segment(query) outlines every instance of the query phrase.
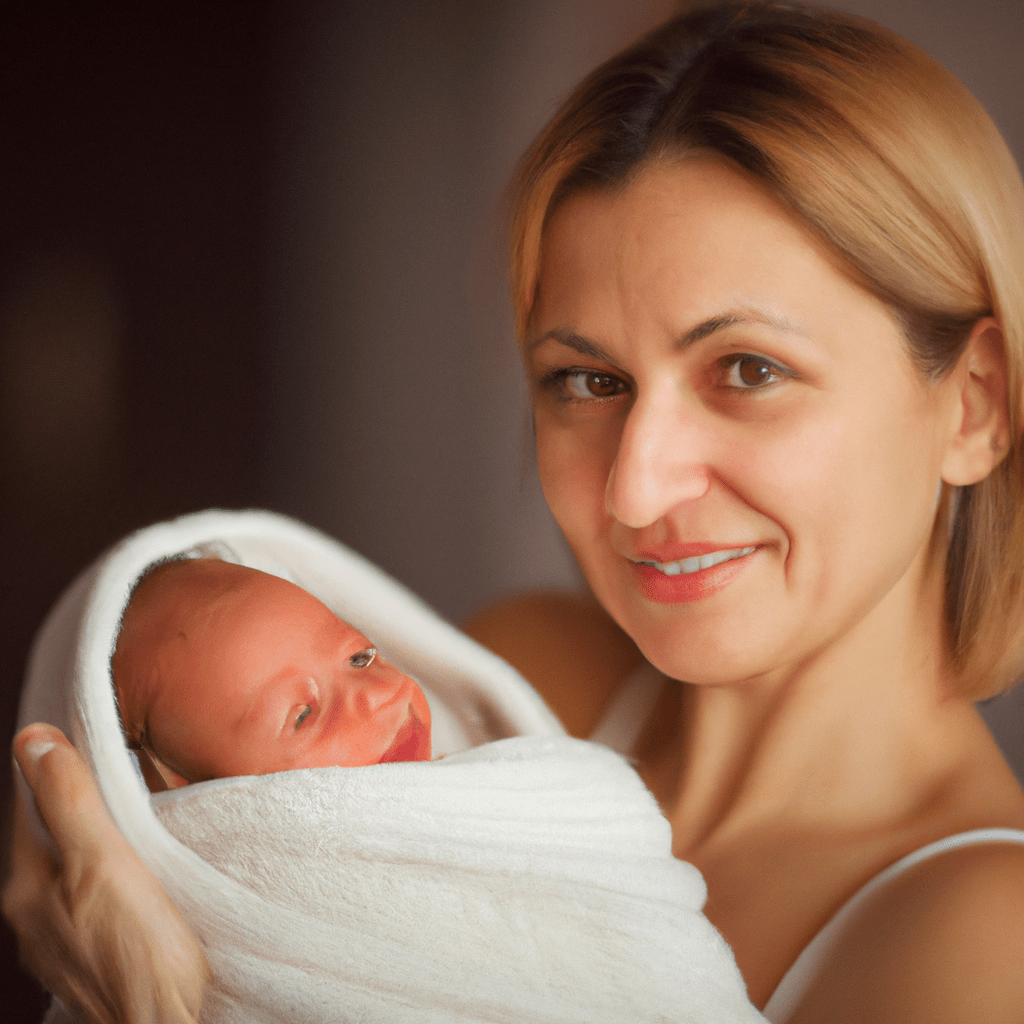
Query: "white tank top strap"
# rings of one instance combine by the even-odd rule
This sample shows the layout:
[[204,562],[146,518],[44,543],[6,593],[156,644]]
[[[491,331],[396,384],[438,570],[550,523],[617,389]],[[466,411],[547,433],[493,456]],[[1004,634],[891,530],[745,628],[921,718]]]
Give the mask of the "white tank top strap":
[[600,720],[589,738],[593,742],[600,743],[627,757],[631,755],[661,693],[665,682],[665,677],[648,662],[643,661],[624,681],[613,695]]
[[988,828],[959,833],[926,845],[899,860],[867,882],[848,900],[805,948],[778,985],[762,1012],[770,1024],[785,1024],[791,1016],[852,916],[877,890],[918,863],[952,849],[995,842],[1024,843],[1024,831],[1006,828]]

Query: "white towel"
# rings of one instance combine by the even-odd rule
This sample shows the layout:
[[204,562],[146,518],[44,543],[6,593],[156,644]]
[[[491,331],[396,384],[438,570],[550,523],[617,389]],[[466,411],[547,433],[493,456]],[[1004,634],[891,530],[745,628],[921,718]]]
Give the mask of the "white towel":
[[[512,669],[440,619],[385,574],[337,543],[295,522],[266,513],[208,512],[148,528],[111,550],[73,584],[44,624],[33,650],[20,721],[47,720],[68,730],[92,766],[114,820],[168,890],[205,947],[215,979],[203,1008],[208,1022],[559,1022],[739,1022],[763,1020],[749,1004],[730,950],[700,912],[706,891],[697,869],[672,858],[670,828],[634,771],[603,747],[568,739],[548,708]],[[120,734],[108,667],[120,619],[132,582],[154,560],[214,540],[225,543],[249,566],[286,574],[368,635],[386,657],[420,680],[431,704],[438,761],[349,768],[325,768],[201,783],[149,798]]]

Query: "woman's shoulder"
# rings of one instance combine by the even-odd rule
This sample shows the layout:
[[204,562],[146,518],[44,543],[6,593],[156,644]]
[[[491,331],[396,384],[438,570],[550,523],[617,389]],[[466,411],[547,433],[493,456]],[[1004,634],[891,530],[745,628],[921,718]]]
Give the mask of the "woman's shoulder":
[[635,645],[593,597],[562,592],[536,592],[507,598],[483,609],[461,626],[470,636],[508,661],[533,685],[564,724],[569,733],[582,738],[590,735],[615,690],[642,659]]
[[880,887],[859,909],[840,936],[790,1023],[862,1021],[938,1024],[969,1021],[1024,1022],[1024,842],[1001,841],[959,846],[926,858]]

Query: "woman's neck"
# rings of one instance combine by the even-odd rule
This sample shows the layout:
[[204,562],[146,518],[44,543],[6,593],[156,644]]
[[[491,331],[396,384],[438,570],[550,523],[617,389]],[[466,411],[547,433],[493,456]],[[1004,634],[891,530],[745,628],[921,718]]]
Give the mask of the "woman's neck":
[[641,771],[674,826],[677,851],[688,856],[719,836],[772,821],[787,830],[840,830],[886,828],[933,798],[936,785],[958,764],[974,741],[976,715],[967,703],[951,696],[943,663],[938,594],[923,603],[918,589],[914,601],[902,600],[896,591],[853,629],[812,658],[764,677],[723,686],[684,685],[668,696],[642,737],[637,754]]
[[668,686],[637,747],[639,769],[672,825],[674,854],[695,864],[707,879],[709,896],[704,912],[731,945],[756,1005],[763,1005],[799,952],[852,892],[899,857],[944,835],[994,825],[1024,828],[1024,797],[971,703],[948,695],[945,673],[932,652],[941,650],[938,636],[893,634],[894,620],[881,618],[878,634],[891,633],[884,643],[864,632],[782,677],[720,687]]
[[812,656],[767,675],[719,686],[684,684],[667,688],[636,749],[639,769],[673,827],[673,853],[697,865],[709,885],[705,913],[732,947],[755,1005],[763,1005],[794,959],[845,900],[876,873],[914,849],[952,833],[996,825],[1024,828],[1024,796],[971,703],[955,696],[943,657],[941,572],[936,558],[932,570],[907,574],[866,617]]

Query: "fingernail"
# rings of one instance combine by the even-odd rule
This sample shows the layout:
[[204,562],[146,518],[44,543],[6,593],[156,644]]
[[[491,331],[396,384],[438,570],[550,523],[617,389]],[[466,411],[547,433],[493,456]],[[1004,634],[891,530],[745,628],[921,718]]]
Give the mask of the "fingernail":
[[48,740],[35,740],[27,742],[23,749],[26,756],[35,763],[43,756],[52,750],[56,747],[56,743]]

